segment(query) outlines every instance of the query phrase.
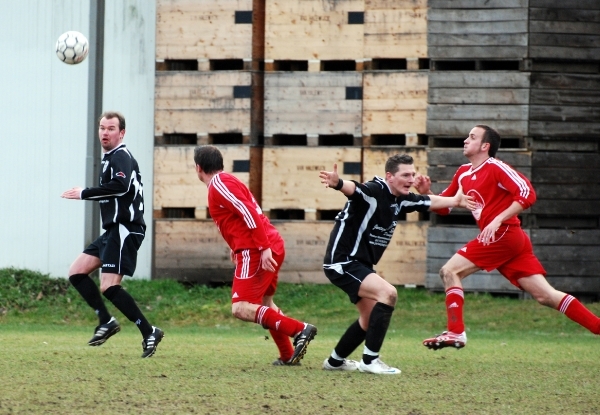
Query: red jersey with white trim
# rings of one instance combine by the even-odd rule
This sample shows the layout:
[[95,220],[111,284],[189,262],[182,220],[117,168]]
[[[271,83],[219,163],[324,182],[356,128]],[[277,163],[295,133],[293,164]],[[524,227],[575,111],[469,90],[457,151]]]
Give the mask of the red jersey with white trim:
[[213,176],[208,186],[208,206],[210,215],[217,226],[221,234],[231,249],[236,252],[246,249],[257,249],[261,251],[268,248],[279,254],[284,253],[284,243],[279,233],[262,212],[260,207],[246,185],[233,175],[224,172],[220,172]]
[[[536,194],[529,180],[522,174],[500,160],[490,157],[474,170],[471,164],[461,165],[456,172],[450,185],[439,195],[444,196],[455,196],[461,183],[465,195],[472,196],[477,204],[477,208],[472,213],[482,231],[492,220],[516,201],[522,205],[523,209],[529,208],[536,200]],[[519,217],[515,216],[502,223],[509,225],[520,225]],[[436,210],[436,213],[444,215],[449,213],[450,209]]]

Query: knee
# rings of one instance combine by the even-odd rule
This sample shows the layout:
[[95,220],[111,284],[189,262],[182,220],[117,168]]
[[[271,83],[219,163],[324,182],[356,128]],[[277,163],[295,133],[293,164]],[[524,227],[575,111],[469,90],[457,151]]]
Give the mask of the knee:
[[383,294],[383,298],[380,301],[390,306],[394,307],[397,301],[397,292],[396,288],[392,285],[390,284],[387,288]]
[[458,279],[458,275],[451,271],[451,270],[444,266],[440,269],[439,273],[440,277],[444,283],[446,283]]
[[236,318],[241,320],[245,320],[248,319],[244,316],[246,315],[245,310],[244,303],[242,302],[237,302],[232,304],[232,315]]
[[553,297],[550,292],[537,292],[533,293],[530,293],[535,300],[540,304],[548,307],[557,308],[559,304],[554,304]]

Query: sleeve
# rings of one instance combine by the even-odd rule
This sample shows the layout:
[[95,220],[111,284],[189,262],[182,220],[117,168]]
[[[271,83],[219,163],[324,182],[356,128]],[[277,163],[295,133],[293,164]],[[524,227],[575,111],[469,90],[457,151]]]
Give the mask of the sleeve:
[[530,181],[522,174],[506,164],[503,163],[495,164],[496,168],[496,177],[501,186],[512,195],[513,201],[518,202],[522,206],[524,210],[532,206],[536,200],[536,194]]
[[[455,173],[449,186],[442,191],[439,195],[446,197],[451,197],[455,196],[459,189],[460,188],[458,180],[462,171],[462,166]],[[445,209],[431,210],[436,213],[443,216],[450,214],[453,208],[443,208]]]
[[352,180],[355,183],[357,191],[355,191],[352,195],[348,196],[348,199],[353,200],[363,200],[361,193],[369,196],[376,197],[381,193],[383,189],[381,185],[374,180],[365,182],[366,183],[360,183],[356,181]]
[[106,183],[103,182],[99,187],[91,187],[84,189],[81,193],[81,199],[93,200],[98,199],[114,198],[122,196],[128,191],[133,168],[133,160],[125,151],[118,151],[111,157],[109,166],[110,172],[110,180]]
[[249,230],[253,241],[256,248],[261,251],[270,247],[269,239],[264,225],[262,212],[258,204],[245,185],[233,180],[223,180],[219,177],[215,180],[213,185],[216,191],[214,195],[216,201],[227,208],[228,210],[241,219],[240,223],[243,223]]

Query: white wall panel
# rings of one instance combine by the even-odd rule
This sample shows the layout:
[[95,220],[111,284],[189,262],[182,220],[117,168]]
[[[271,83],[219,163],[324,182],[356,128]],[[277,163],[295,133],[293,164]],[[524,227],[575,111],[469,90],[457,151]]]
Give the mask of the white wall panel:
[[[78,65],[70,66],[59,61],[54,52],[54,44],[60,34],[68,30],[77,30],[88,35],[90,15],[90,2],[79,0],[0,0],[3,22],[0,26],[0,55],[4,58],[0,70],[0,135],[2,144],[0,158],[0,267],[13,267],[37,270],[55,276],[66,277],[69,265],[84,248],[84,207],[87,202],[61,199],[59,194],[73,186],[89,186],[97,183],[86,183],[85,173],[87,129],[89,59]],[[115,109],[123,112],[127,119],[127,133],[125,141],[139,162],[143,176],[148,228],[147,236],[139,256],[136,277],[149,278],[151,269],[153,141],[153,117],[155,6],[154,1],[112,0],[106,2],[105,35],[104,109]]]

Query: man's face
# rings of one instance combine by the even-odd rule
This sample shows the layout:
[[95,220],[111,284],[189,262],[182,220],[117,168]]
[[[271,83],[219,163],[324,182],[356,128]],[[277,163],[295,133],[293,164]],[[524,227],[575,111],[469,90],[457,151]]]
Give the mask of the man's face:
[[487,153],[489,150],[489,143],[484,143],[482,142],[485,131],[483,128],[478,127],[474,127],[470,132],[468,137],[464,141],[463,153],[466,157],[470,157],[476,155],[480,153]]
[[101,145],[104,151],[107,152],[117,147],[122,141],[126,130],[119,130],[119,119],[116,117],[108,119],[104,118],[100,119],[99,128],[99,137]]
[[414,183],[414,179],[416,174],[415,168],[413,164],[400,164],[398,171],[394,174],[389,173],[391,172],[386,172],[386,180],[394,196],[407,195],[409,192],[411,187]]

